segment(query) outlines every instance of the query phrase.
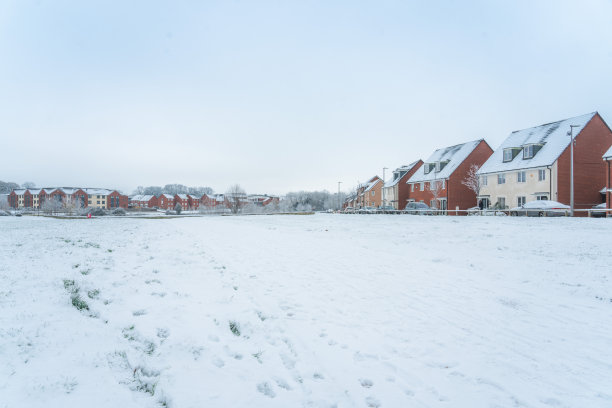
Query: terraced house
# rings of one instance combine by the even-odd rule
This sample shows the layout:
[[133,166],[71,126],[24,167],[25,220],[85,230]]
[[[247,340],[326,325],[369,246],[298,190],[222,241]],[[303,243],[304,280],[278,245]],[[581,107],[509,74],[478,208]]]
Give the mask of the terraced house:
[[575,209],[586,209],[602,202],[600,191],[606,184],[606,164],[601,158],[612,143],[612,133],[597,111],[588,114],[512,132],[501,145],[482,166],[479,171],[481,189],[478,197],[483,208],[493,207],[502,209],[514,207],[535,200],[553,200],[570,205],[570,128],[574,141],[574,181]]
[[476,205],[476,194],[462,183],[466,178],[471,165],[481,166],[493,152],[485,140],[481,139],[436,150],[406,182],[410,187],[408,195],[408,202],[423,202],[433,208],[444,210],[465,210]]
[[394,170],[391,179],[384,184],[383,191],[383,206],[391,206],[396,210],[403,210],[407,203],[409,192],[409,187],[406,182],[418,169],[424,163],[420,159],[417,161],[400,167]]
[[43,209],[46,203],[53,203],[57,208],[66,207],[75,207],[84,208],[88,207],[105,208],[111,209],[120,207],[127,208],[128,202],[127,196],[120,194],[117,190],[70,187],[46,187],[39,189],[17,189],[12,191],[8,196],[9,205],[13,208],[17,209],[22,208]]

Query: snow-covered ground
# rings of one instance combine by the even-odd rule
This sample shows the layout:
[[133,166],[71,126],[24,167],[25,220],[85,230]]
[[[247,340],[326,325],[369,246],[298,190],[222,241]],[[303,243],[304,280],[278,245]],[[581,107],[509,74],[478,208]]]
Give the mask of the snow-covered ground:
[[64,220],[29,217],[0,217],[0,407],[367,407],[612,407],[612,219],[316,215],[184,218],[151,220],[121,219]]

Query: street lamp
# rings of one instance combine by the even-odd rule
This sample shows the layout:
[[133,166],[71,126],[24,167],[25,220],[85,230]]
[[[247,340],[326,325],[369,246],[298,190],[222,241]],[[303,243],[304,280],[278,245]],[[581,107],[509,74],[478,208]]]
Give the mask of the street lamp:
[[340,181],[338,181],[338,211],[342,210],[341,209],[340,198],[340,186],[342,182]]
[[574,148],[573,150],[575,140],[573,136],[573,127],[579,127],[579,125],[570,125],[570,130],[566,133],[570,138],[570,214],[573,218],[574,214],[574,157]]
[[386,203],[385,184],[385,171],[389,168],[383,167],[383,176],[382,195],[382,204],[383,208],[386,207]]

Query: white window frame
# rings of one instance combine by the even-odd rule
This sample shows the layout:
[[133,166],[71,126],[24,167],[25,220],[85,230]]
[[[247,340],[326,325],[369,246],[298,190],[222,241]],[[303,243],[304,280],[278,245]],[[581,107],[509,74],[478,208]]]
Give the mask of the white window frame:
[[498,184],[505,184],[506,180],[505,175],[505,173],[498,173],[497,177],[498,181]]
[[545,181],[546,179],[546,169],[539,169],[538,172],[538,181]]
[[524,196],[518,196],[517,199],[517,203],[519,207],[525,204],[526,202],[526,197]]
[[518,171],[517,174],[517,182],[520,183],[525,183],[526,181],[526,172],[524,171]]

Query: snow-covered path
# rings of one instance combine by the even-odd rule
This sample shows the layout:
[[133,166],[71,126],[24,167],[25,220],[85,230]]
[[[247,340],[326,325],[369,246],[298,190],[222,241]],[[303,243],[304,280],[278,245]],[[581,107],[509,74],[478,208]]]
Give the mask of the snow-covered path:
[[157,220],[117,219],[71,220],[0,217],[0,367],[0,407],[70,407],[75,406],[170,407],[354,407],[509,407],[608,407],[612,405],[612,220],[332,215],[297,216],[212,217]]

